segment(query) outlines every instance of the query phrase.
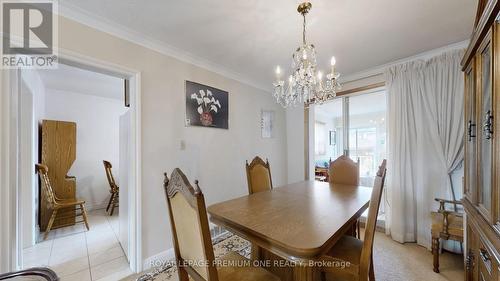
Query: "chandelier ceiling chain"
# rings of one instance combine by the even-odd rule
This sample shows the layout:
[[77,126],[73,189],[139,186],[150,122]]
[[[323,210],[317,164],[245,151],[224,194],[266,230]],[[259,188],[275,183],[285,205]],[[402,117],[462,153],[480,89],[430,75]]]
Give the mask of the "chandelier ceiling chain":
[[306,36],[306,16],[312,7],[311,2],[304,2],[299,5],[297,10],[303,17],[303,23],[302,46],[297,49],[292,57],[292,73],[289,77],[287,86],[285,86],[285,81],[281,80],[281,68],[277,65],[276,72],[276,80],[273,84],[274,88],[273,95],[278,103],[284,107],[296,106],[302,102],[306,107],[310,104],[320,104],[336,96],[336,92],[340,90],[341,86],[338,81],[340,74],[335,72],[335,57],[331,57],[331,71],[326,76],[326,81],[323,83],[323,76],[322,72],[316,70],[316,53],[314,45],[307,43]]

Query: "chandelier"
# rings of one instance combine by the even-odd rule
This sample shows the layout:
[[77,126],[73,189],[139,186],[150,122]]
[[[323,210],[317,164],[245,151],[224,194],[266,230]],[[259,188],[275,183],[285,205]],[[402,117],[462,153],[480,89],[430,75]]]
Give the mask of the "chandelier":
[[313,44],[308,44],[306,40],[306,16],[312,7],[311,2],[305,2],[298,5],[297,11],[303,16],[303,23],[302,46],[297,48],[292,57],[292,73],[288,78],[288,86],[282,79],[282,74],[280,66],[276,66],[276,80],[273,84],[274,88],[273,95],[277,102],[284,107],[296,106],[302,103],[306,106],[310,104],[320,104],[336,96],[336,92],[342,88],[338,80],[340,74],[335,71],[335,65],[336,61],[335,57],[331,57],[331,70],[326,76],[325,82],[323,79],[323,72],[317,71],[316,54],[315,48]]

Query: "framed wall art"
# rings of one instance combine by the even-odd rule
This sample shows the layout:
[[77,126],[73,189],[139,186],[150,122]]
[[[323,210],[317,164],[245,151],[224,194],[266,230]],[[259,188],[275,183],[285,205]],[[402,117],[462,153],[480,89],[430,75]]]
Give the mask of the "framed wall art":
[[216,88],[190,81],[186,81],[185,87],[186,103],[186,126],[198,126],[215,128],[228,129],[228,92]]

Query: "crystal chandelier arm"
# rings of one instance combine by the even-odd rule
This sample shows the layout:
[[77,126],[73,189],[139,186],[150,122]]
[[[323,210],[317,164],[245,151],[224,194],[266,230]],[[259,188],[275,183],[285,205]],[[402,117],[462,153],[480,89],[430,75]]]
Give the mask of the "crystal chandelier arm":
[[301,14],[303,15],[303,44],[305,47],[306,43],[306,13]]

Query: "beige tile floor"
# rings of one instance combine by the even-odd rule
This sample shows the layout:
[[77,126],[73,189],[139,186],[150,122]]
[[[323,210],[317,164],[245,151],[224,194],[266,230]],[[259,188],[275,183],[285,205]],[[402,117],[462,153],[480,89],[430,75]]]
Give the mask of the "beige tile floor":
[[36,266],[47,266],[53,269],[62,280],[80,281],[109,280],[118,280],[131,274],[128,262],[118,241],[118,215],[116,211],[112,218],[106,214],[104,210],[98,210],[89,212],[89,217],[90,231],[86,231],[86,227],[82,224],[55,230],[50,233],[48,239],[30,248],[24,249],[23,254],[23,267],[28,268]]

